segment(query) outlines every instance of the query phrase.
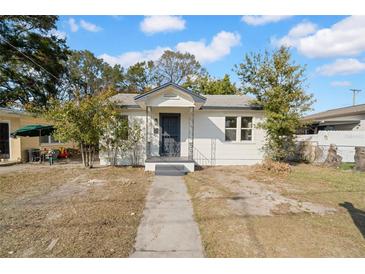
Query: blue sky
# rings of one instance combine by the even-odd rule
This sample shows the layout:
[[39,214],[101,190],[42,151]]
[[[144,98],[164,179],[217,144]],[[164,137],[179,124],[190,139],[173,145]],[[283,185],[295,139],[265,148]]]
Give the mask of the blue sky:
[[58,25],[58,31],[60,35],[65,35],[70,48],[79,50],[86,49],[91,51],[97,56],[112,64],[118,63],[125,66],[147,59],[157,59],[166,48],[175,50],[188,51],[196,55],[198,59],[211,75],[221,77],[227,72],[235,82],[237,78],[232,69],[234,65],[240,63],[246,53],[274,49],[280,45],[291,46],[294,60],[299,63],[307,65],[307,91],[313,94],[317,101],[313,106],[315,111],[320,111],[332,108],[352,105],[352,95],[348,89],[353,88],[364,89],[357,97],[357,103],[365,103],[365,17],[331,16],[154,16],[150,17],[138,16],[61,16]]

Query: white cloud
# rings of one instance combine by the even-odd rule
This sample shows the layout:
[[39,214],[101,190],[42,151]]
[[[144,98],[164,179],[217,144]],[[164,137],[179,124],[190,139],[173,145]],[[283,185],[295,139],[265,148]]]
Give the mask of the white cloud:
[[334,81],[330,83],[331,86],[336,87],[347,87],[352,85],[352,83],[348,81]]
[[185,20],[183,19],[179,16],[146,16],[142,22],[140,24],[140,30],[147,34],[152,34],[160,32],[167,32],[180,31],[184,29],[185,29]]
[[72,32],[77,32],[79,28],[78,24],[77,24],[75,19],[73,18],[69,18],[68,22],[70,26]]
[[347,58],[349,59],[338,59],[334,62],[330,64],[327,64],[317,68],[316,71],[321,74],[324,75],[328,76],[337,75],[346,75],[359,73],[365,70],[365,63],[363,63],[356,59],[352,58]]
[[293,16],[281,15],[249,15],[247,16],[242,16],[241,21],[245,22],[247,24],[255,26],[265,25],[271,23],[275,23],[289,18]]
[[98,32],[102,30],[102,28],[92,23],[88,22],[84,20],[81,20],[80,22],[80,26],[84,29],[91,32]]
[[174,49],[167,47],[158,47],[154,49],[150,50],[138,51],[133,51],[124,53],[118,56],[112,56],[107,54],[103,54],[99,57],[104,59],[107,62],[112,65],[119,64],[125,67],[127,67],[141,61],[156,60],[162,55],[165,50],[175,50],[183,52],[188,52],[195,55],[198,61],[202,63],[214,62],[222,58],[230,53],[232,47],[237,46],[240,42],[240,36],[237,34],[229,32],[221,31],[213,37],[211,43],[207,45],[204,41],[190,41],[178,43]]
[[166,47],[158,47],[156,48],[151,50],[139,51],[133,51],[124,53],[118,56],[112,56],[107,54],[103,54],[98,57],[101,58],[111,65],[119,64],[123,66],[124,67],[128,67],[138,62],[153,60],[154,61],[158,59],[163,53],[166,50],[171,50],[170,48]]
[[97,32],[102,30],[102,28],[92,23],[88,22],[84,20],[80,20],[79,25],[77,22],[74,18],[70,18],[68,21],[70,28],[72,32],[76,32],[78,31],[80,27],[87,31],[93,32]]
[[240,42],[240,38],[239,34],[236,34],[231,32],[221,31],[213,37],[211,43],[207,45],[204,41],[193,41],[181,42],[176,45],[176,50],[183,52],[188,52],[195,55],[196,58],[202,63],[207,63],[216,61],[229,54],[231,50],[231,48],[237,46]]
[[278,45],[286,45],[295,47],[302,54],[308,57],[315,58],[349,56],[354,56],[359,54],[365,50],[365,16],[349,16],[333,25],[329,28],[322,28],[313,33],[311,33],[298,37],[291,36],[290,33],[286,36],[278,40],[274,41]]
[[292,28],[290,30],[288,34],[280,39],[272,38],[272,42],[274,45],[279,47],[283,45],[285,46],[292,47],[296,47],[298,42],[301,38],[314,33],[317,29],[316,25],[310,22],[305,21],[298,24]]
[[290,30],[288,35],[291,37],[301,37],[314,33],[317,29],[317,25],[311,22],[305,21],[301,23],[300,23],[294,27]]

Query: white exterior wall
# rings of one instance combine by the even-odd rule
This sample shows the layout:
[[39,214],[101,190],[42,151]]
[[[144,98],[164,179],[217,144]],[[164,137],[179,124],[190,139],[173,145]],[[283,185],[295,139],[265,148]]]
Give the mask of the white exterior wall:
[[[255,125],[263,119],[263,115],[261,111],[232,111],[222,110],[218,111],[214,110],[199,110],[195,112],[195,119],[194,124],[195,128],[194,137],[194,160],[202,165],[249,165],[257,163],[263,160],[263,153],[262,148],[265,136],[264,130],[256,128]],[[254,125],[252,141],[241,141],[237,142],[225,141],[225,116],[252,116]],[[238,130],[237,134],[237,138],[240,139],[240,123],[238,122],[237,126]]]
[[[140,124],[143,135],[144,136],[145,134],[145,130],[146,120],[145,111],[143,110],[124,110],[123,113],[124,115],[128,115],[128,119],[129,123],[136,122]],[[120,154],[119,154],[117,158],[117,164],[120,165],[130,165],[132,161],[131,160],[131,154],[124,155]],[[138,164],[142,165],[144,164],[145,156],[145,140],[143,136],[143,138],[138,152],[139,158],[140,160]],[[100,164],[103,165],[109,165],[111,164],[110,159],[107,152],[103,151],[99,151]]]
[[[264,130],[254,127],[263,119],[263,115],[262,111],[239,110],[230,111],[224,110],[195,110],[194,115],[194,159],[198,165],[251,165],[262,161],[263,157],[262,147],[264,142],[265,134]],[[152,119],[149,129],[152,134],[151,154],[154,156],[159,156],[159,140],[160,128],[157,134],[153,134],[153,127],[159,127],[159,113],[181,113],[180,129],[181,135],[181,157],[188,157],[188,130],[190,113],[189,108],[177,107],[153,107],[151,115]],[[253,130],[253,141],[239,141],[233,142],[229,141],[225,141],[225,116],[252,116],[254,125]],[[143,132],[145,135],[146,115],[146,110],[125,110],[124,114],[128,115],[129,121],[140,121]],[[101,151],[100,156],[100,163],[103,165],[110,165],[107,153]],[[118,164],[123,165],[127,165],[131,163],[129,156],[125,156],[119,155]],[[141,144],[141,160],[140,164],[144,164],[145,156],[145,138]],[[237,123],[237,138],[240,139],[240,122]]]

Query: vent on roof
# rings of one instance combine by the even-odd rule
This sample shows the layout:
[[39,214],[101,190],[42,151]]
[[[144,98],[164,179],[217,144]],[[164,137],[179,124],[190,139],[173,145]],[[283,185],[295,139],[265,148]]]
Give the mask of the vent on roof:
[[176,94],[172,93],[166,93],[162,96],[169,98],[170,99],[178,99],[178,96]]

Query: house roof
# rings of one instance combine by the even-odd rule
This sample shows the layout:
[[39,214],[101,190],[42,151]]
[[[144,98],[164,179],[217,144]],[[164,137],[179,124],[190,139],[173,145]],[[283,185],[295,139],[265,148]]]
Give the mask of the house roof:
[[126,93],[120,93],[111,97],[111,101],[115,102],[120,105],[124,107],[137,108],[139,108],[134,99],[136,96],[136,94]]
[[361,114],[365,114],[365,104],[360,104],[358,105],[340,108],[332,109],[325,111],[306,116],[302,119],[307,121],[310,120],[322,120],[328,118],[333,118],[345,116],[357,115]]
[[196,99],[205,101],[206,100],[205,97],[199,94],[182,87],[181,86],[170,82],[155,88],[152,90],[146,93],[138,95],[133,99],[138,100],[140,100],[151,95],[152,94],[170,86],[171,86],[181,91],[190,95],[196,100]]
[[202,108],[205,109],[218,109],[222,108],[223,109],[227,108],[232,109],[245,109],[249,108],[260,109],[262,108],[257,105],[254,105],[252,102],[253,98],[250,97],[245,95],[205,95],[206,99],[206,101]]
[[194,97],[194,99],[203,103],[201,109],[262,109],[261,107],[252,103],[253,98],[245,95],[203,95],[193,92],[178,85],[172,83],[168,83],[153,90],[144,94],[137,95],[128,93],[121,93],[116,95],[112,97],[112,100],[117,103],[126,108],[140,108],[136,101],[138,101],[145,98],[151,94],[171,85],[176,88]]
[[3,113],[13,115],[28,115],[30,114],[22,110],[20,110],[9,108],[0,107],[0,114]]
[[[203,95],[207,99],[201,109],[261,109],[261,107],[251,103],[252,99],[251,97],[243,95]],[[117,103],[124,107],[129,108],[139,108],[139,105],[135,101],[136,94],[121,93],[112,97],[112,100]]]

